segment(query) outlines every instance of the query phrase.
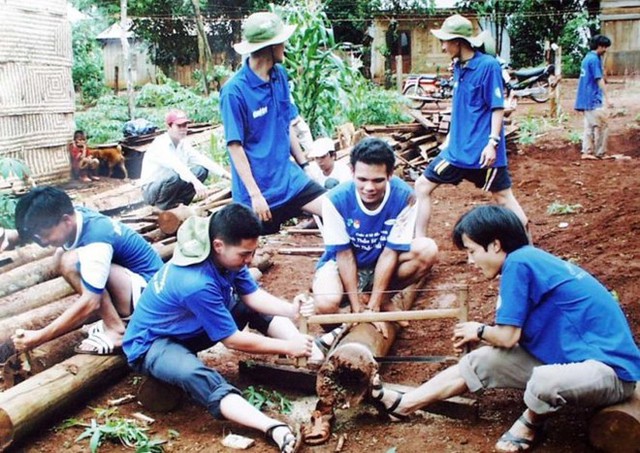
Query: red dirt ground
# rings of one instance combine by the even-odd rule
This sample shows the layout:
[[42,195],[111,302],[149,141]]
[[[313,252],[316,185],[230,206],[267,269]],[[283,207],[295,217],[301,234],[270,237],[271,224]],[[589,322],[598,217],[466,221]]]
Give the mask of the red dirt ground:
[[[640,170],[640,83],[636,80],[619,81],[609,87],[615,104],[612,117],[609,153],[625,155],[627,159],[584,161],[579,160],[579,145],[568,142],[569,131],[581,131],[580,117],[572,110],[576,82],[569,80],[563,86],[562,104],[567,120],[559,127],[550,129],[532,145],[523,147],[509,158],[516,196],[533,223],[533,234],[536,245],[586,268],[618,295],[636,339],[640,341],[640,189],[638,185]],[[521,391],[488,391],[482,396],[468,395],[480,402],[480,420],[472,423],[436,415],[427,414],[408,423],[392,424],[368,407],[347,414],[339,411],[333,437],[326,445],[301,450],[318,453],[334,452],[339,434],[347,434],[343,450],[347,452],[387,452],[395,447],[400,452],[444,451],[453,452],[491,452],[495,441],[512,423],[522,410]],[[460,215],[474,205],[489,202],[488,198],[471,186],[464,184],[458,188],[442,187],[435,194],[438,201],[432,216],[431,233],[441,249],[439,264],[433,269],[426,291],[416,303],[415,308],[445,307],[449,302],[447,286],[458,283],[469,284],[470,318],[492,323],[498,281],[489,281],[467,264],[465,254],[455,249],[449,238],[452,226]],[[201,408],[187,402],[178,410],[168,414],[148,414],[158,420],[150,427],[155,436],[168,439],[167,429],[179,432],[179,437],[165,445],[165,452],[209,452],[230,451],[220,445],[221,437],[230,431],[257,439],[252,453],[277,451],[256,432],[213,419]],[[537,452],[589,452],[587,429],[591,411],[569,407],[552,420],[545,440]],[[450,336],[452,321],[425,321],[413,323],[401,333],[392,351],[393,355],[435,355],[451,353]],[[274,267],[265,274],[261,284],[276,294],[289,298],[309,287],[314,265],[313,258],[276,255]],[[74,443],[82,429],[75,428],[57,431],[42,431],[15,448],[25,452],[88,451],[88,442]],[[397,364],[381,366],[384,381],[416,385],[431,377],[442,365]],[[132,374],[67,416],[88,420],[94,415],[88,407],[106,407],[106,400],[134,392],[138,379]],[[225,353],[206,359],[229,379],[244,388],[252,383],[239,381],[236,355]],[[297,244],[321,241],[301,236],[278,236],[270,239],[269,248]],[[515,118],[544,115],[549,106],[521,102]],[[582,206],[576,213],[562,216],[547,215],[547,207],[554,202]],[[123,416],[142,409],[130,403],[118,409]],[[125,451],[124,447],[106,443],[100,450],[106,452]],[[299,395],[287,393],[292,400]]]

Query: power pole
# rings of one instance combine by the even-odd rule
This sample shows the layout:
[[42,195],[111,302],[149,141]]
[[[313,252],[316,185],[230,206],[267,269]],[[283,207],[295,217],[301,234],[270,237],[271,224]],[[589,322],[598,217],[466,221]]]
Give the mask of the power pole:
[[130,50],[127,34],[129,29],[127,17],[127,0],[120,0],[121,10],[121,41],[124,63],[124,75],[127,87],[128,105],[128,109],[129,119],[134,119],[134,93],[132,77],[132,72]]

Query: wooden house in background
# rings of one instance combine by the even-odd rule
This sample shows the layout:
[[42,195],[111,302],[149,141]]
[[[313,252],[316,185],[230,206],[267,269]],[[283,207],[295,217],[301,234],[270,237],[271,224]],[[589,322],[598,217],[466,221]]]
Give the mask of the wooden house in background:
[[18,158],[25,162],[31,170],[33,177],[39,184],[69,178],[69,160],[67,144],[71,139],[73,130],[74,94],[72,79],[72,59],[71,26],[67,18],[67,0],[3,0],[0,14],[0,157]]
[[612,39],[612,46],[607,52],[605,60],[605,72],[610,75],[640,75],[640,0],[601,0],[600,4],[601,8],[602,33]]

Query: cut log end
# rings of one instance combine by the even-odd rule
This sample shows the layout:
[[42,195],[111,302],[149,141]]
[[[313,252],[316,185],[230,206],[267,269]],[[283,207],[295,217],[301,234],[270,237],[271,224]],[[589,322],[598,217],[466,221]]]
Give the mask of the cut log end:
[[367,395],[371,385],[371,380],[378,370],[378,365],[369,349],[361,343],[349,343],[340,346],[329,356],[319,371],[316,383],[316,391],[319,398],[325,405],[340,406],[346,405],[353,406],[358,405]]
[[11,418],[5,410],[0,409],[0,451],[3,451],[13,443],[14,439],[14,426]]
[[163,413],[169,412],[177,408],[184,397],[184,392],[179,388],[170,384],[161,381],[149,376],[144,379],[139,388],[137,394],[138,401],[142,404],[143,407],[152,412]]
[[628,401],[612,406],[603,409],[594,415],[590,423],[589,432],[589,438],[592,445],[597,448],[606,452],[625,453],[637,453],[640,449],[640,389],[637,388],[634,396]]

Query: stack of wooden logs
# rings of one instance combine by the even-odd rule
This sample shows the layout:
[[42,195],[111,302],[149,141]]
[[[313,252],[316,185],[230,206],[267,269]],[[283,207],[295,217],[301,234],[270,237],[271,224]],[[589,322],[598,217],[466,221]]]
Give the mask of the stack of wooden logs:
[[[34,244],[28,244],[17,249],[0,254],[0,361],[2,365],[2,386],[4,390],[0,395],[0,451],[64,408],[91,394],[92,388],[112,382],[128,370],[123,356],[104,357],[85,355],[74,355],[74,348],[86,334],[82,329],[77,329],[61,337],[40,346],[26,354],[16,354],[11,337],[17,329],[33,330],[43,328],[59,315],[79,297],[58,272],[55,248],[41,248]],[[159,212],[148,206],[122,215],[119,220],[142,235],[151,243],[165,261],[172,256],[177,228],[186,217],[176,218],[173,212]],[[84,199],[75,196],[75,204],[84,205],[106,212],[116,212],[141,204],[140,190],[127,184],[100,194],[100,199]],[[231,202],[230,189],[224,188],[212,192],[203,200],[185,209],[189,214],[208,215]],[[270,255],[259,254],[260,267],[262,271],[270,265]],[[105,199],[111,199],[111,205],[106,204]]]

